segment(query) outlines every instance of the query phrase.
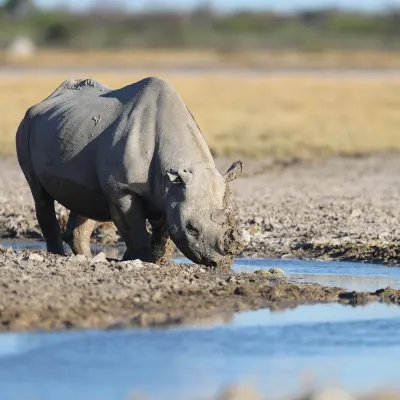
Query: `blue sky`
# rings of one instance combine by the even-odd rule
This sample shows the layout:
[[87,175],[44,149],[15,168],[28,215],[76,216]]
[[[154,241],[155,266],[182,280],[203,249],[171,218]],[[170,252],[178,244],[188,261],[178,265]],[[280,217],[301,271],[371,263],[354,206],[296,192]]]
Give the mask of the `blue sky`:
[[[259,8],[281,10],[285,11],[302,8],[310,8],[319,7],[336,6],[347,9],[354,9],[373,10],[388,6],[396,6],[400,7],[400,0],[213,0],[209,1],[218,9],[225,10],[239,9],[255,9]],[[199,3],[199,0],[107,0],[108,5],[116,2],[121,4],[124,3],[129,9],[142,9],[151,5],[159,5],[171,8],[190,8]],[[80,9],[95,5],[105,0],[36,0],[37,4],[47,7],[65,5],[76,9]]]

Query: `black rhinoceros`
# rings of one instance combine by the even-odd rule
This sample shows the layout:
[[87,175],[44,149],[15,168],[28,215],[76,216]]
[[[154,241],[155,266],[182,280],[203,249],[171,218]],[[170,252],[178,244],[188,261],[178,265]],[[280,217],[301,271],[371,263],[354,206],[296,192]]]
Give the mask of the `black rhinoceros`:
[[[74,230],[75,252],[90,253],[89,240],[95,221],[114,221],[127,247],[125,258],[152,261],[165,255],[169,236],[186,257],[193,261],[207,265],[231,265],[234,256],[243,250],[249,239],[248,233],[238,229],[228,204],[229,196],[228,182],[241,173],[241,162],[234,163],[224,176],[218,172],[206,142],[192,115],[174,87],[165,81],[157,78],[147,78],[115,91],[94,80],[67,80],[46,99],[28,110],[18,129],[16,141],[18,159],[34,198],[37,218],[50,253],[64,254],[62,238],[54,207],[54,199],[71,211],[69,227]],[[146,229],[146,220],[153,226],[152,236]]]

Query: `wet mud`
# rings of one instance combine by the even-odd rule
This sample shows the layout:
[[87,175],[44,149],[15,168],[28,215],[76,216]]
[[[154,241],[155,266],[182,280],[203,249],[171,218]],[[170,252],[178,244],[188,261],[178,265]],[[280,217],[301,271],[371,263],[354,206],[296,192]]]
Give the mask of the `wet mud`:
[[300,284],[288,283],[278,270],[235,273],[229,270],[210,269],[194,264],[177,264],[169,261],[161,265],[143,263],[139,260],[123,261],[107,259],[102,252],[90,260],[82,256],[58,256],[38,251],[14,251],[10,249],[0,249],[0,331],[11,331],[90,328],[110,329],[133,326],[140,327],[185,324],[222,317],[228,321],[235,312],[262,308],[279,309],[290,308],[303,304],[338,302],[355,306],[377,301],[400,304],[400,290],[387,289],[369,293],[348,292],[339,288],[325,287],[315,284]]

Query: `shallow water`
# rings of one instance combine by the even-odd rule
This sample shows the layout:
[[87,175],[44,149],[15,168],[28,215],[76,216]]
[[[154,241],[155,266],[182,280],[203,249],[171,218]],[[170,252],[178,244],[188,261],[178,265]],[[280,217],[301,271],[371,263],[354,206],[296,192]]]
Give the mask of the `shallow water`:
[[[0,334],[0,385],[3,398],[13,400],[31,398],[46,400],[61,399],[76,399],[123,400],[133,393],[146,393],[150,399],[178,399],[199,398],[214,395],[224,385],[239,381],[249,381],[270,397],[289,395],[302,387],[302,377],[309,377],[315,385],[338,384],[352,391],[363,391],[385,385],[395,385],[398,381],[397,360],[400,356],[400,307],[378,303],[356,308],[335,304],[303,306],[290,310],[272,312],[268,310],[238,313],[229,321],[209,321],[205,324],[178,328],[145,330],[70,332],[60,333]],[[378,265],[352,263],[278,260],[237,259],[234,266],[236,271],[249,271],[263,268],[280,267],[291,281],[313,282],[344,287],[350,290],[374,290],[388,286],[400,288],[400,269]],[[14,243],[14,249],[28,247],[26,242]],[[42,248],[43,244],[30,242],[29,248]],[[119,253],[121,249],[110,249]]]
[[12,400],[27,398],[48,400],[92,399],[119,400],[139,391],[157,399],[187,399],[213,395],[224,385],[238,381],[249,381],[270,397],[288,395],[301,388],[301,377],[307,374],[316,385],[336,383],[352,391],[373,389],[379,385],[394,385],[398,381],[397,360],[400,355],[400,307],[375,304],[360,308],[332,304],[328,305],[303,306],[281,312],[260,311],[237,314],[229,324],[216,323],[212,326],[192,326],[179,329],[75,332],[46,334],[0,334],[0,385],[3,398]]

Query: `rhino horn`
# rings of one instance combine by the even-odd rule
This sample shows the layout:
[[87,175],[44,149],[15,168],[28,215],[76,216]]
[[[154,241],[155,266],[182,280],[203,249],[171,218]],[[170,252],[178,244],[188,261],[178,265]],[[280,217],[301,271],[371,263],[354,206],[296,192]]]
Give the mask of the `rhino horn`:
[[243,165],[241,161],[240,160],[236,160],[223,176],[225,179],[225,180],[227,183],[234,180],[235,179],[242,173]]

